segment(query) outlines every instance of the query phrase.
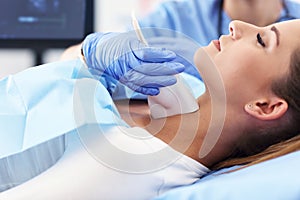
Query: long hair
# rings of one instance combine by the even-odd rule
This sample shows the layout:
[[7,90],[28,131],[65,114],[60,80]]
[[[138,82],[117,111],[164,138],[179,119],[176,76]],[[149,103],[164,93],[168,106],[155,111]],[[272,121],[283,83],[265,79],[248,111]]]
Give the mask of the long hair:
[[251,166],[268,160],[288,154],[300,150],[300,134],[290,139],[273,145],[269,147],[263,151],[257,154],[250,156],[242,158],[235,158],[227,160],[224,161],[215,165],[211,168],[212,170],[216,170],[236,165],[244,165],[241,167],[237,169],[239,169]]
[[242,140],[230,157],[226,160],[213,166],[212,169],[218,169],[235,165],[243,165],[248,166],[286,154],[295,151],[300,150],[300,48],[297,48],[292,54],[290,61],[290,66],[288,74],[273,82],[271,87],[274,94],[286,100],[289,107],[287,113],[281,118],[268,127],[257,130],[257,134],[246,134],[248,136]]

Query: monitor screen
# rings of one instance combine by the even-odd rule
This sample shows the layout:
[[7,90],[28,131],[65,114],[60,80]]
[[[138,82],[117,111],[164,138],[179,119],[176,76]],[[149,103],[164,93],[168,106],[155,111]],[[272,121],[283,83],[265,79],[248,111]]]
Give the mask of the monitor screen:
[[0,0],[0,47],[35,48],[44,49],[42,48],[61,47],[65,47],[80,42],[89,33],[93,31],[93,0]]

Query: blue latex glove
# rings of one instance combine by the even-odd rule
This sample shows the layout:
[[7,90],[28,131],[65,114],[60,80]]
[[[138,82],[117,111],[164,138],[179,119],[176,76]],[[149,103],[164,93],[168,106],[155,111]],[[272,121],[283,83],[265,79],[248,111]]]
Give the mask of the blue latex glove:
[[200,46],[199,45],[199,44],[192,39],[186,36],[180,34],[172,35],[166,35],[169,33],[166,31],[165,36],[155,37],[148,38],[147,41],[151,46],[158,47],[162,47],[172,51],[177,55],[175,60],[174,61],[182,64],[186,67],[185,68],[184,72],[193,76],[199,79],[199,80],[203,80],[202,79],[196,67],[195,66],[193,59],[195,53]]
[[147,95],[155,95],[159,94],[159,88],[172,85],[176,83],[176,79],[174,75],[185,70],[182,64],[172,61],[176,58],[176,54],[171,51],[165,49],[153,47],[149,47],[142,43],[138,40],[135,33],[131,31],[126,33],[94,33],[87,36],[82,45],[82,50],[88,67],[97,75],[108,75],[119,81],[134,91]]

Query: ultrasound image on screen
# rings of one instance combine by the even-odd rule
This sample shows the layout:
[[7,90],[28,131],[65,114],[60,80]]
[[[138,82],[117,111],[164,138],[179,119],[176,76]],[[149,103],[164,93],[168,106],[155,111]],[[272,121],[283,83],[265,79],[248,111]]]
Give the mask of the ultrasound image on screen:
[[85,33],[85,0],[0,0],[0,39],[81,39]]

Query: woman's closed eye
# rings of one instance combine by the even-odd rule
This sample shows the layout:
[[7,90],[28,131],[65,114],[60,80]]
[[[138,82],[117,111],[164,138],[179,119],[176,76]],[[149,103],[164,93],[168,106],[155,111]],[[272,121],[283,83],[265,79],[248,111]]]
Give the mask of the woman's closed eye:
[[259,32],[257,35],[257,40],[258,42],[262,47],[266,47],[266,45],[261,36]]

